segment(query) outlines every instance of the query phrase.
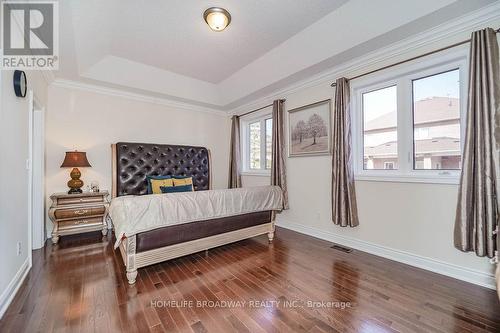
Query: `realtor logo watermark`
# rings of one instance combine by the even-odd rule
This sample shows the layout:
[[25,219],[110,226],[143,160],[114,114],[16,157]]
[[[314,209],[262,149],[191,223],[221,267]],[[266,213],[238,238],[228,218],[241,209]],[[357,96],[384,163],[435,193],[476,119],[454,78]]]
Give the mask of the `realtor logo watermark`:
[[1,42],[0,69],[44,70],[58,70],[59,34],[59,22],[58,1],[13,1],[1,0]]

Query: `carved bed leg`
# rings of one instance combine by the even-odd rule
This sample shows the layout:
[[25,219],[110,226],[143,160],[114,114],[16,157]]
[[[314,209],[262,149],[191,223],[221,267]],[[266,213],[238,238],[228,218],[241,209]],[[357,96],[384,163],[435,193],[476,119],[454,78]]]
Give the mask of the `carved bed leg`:
[[126,269],[127,273],[126,274],[128,281],[128,283],[132,285],[136,282],[136,278],[138,273],[137,271],[135,259],[136,249],[136,237],[135,235],[126,239],[127,243],[126,250]]
[[138,273],[136,269],[131,271],[130,272],[127,268],[127,272],[126,274],[128,281],[129,284],[131,285],[135,284],[137,275]]
[[274,239],[275,225],[276,212],[274,211],[273,210],[271,217],[271,231],[268,232],[268,238],[270,244],[273,240]]

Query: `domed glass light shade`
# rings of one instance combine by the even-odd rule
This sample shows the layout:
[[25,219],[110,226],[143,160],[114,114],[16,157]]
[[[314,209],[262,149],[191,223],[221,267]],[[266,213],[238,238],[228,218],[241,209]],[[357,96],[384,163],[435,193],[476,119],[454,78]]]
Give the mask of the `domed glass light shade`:
[[206,22],[210,28],[214,31],[218,32],[222,31],[230,24],[231,20],[231,16],[229,12],[225,9],[217,7],[211,7],[204,12],[203,16]]

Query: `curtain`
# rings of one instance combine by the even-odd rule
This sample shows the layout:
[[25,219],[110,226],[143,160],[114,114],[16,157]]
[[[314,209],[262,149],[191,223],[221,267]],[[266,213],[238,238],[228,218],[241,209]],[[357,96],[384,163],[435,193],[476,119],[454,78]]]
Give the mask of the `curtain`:
[[355,189],[352,154],[351,120],[350,109],[350,89],[348,80],[344,77],[336,80],[336,88],[334,106],[332,142],[333,147],[332,162],[332,220],[334,224],[344,227],[348,226],[351,227],[359,226]]
[[465,138],[463,157],[454,232],[454,244],[456,248],[464,252],[473,251],[480,257],[494,257],[496,248],[495,231],[497,227],[499,215],[498,210],[496,180],[498,176],[498,153],[495,141],[495,120],[498,124],[500,108],[500,73],[498,43],[493,29],[487,28],[473,33],[471,38],[468,97]]
[[273,102],[272,121],[272,154],[271,177],[271,185],[279,186],[282,190],[283,194],[283,209],[289,209],[286,176],[286,166],[284,130],[284,100],[276,100]]
[[240,165],[241,161],[240,144],[240,123],[239,116],[235,115],[232,118],[231,131],[230,154],[229,169],[228,188],[237,188],[241,187],[241,170]]

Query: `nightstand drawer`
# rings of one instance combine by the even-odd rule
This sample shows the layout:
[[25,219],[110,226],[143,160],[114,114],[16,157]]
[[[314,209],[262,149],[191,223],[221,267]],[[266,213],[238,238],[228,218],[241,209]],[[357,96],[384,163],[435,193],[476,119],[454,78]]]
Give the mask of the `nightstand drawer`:
[[104,214],[106,210],[104,206],[100,206],[102,207],[81,208],[63,209],[57,209],[54,214],[54,216],[58,219],[65,219],[76,218],[85,216],[89,216],[102,215]]
[[80,219],[76,220],[60,221],[58,222],[59,226],[59,229],[80,228],[82,227],[97,226],[101,226],[103,225],[103,221],[102,217],[94,217],[96,218]]
[[97,203],[104,202],[103,196],[97,195],[99,196],[93,195],[95,196],[81,197],[68,197],[58,198],[57,201],[57,206],[70,205],[86,203]]

